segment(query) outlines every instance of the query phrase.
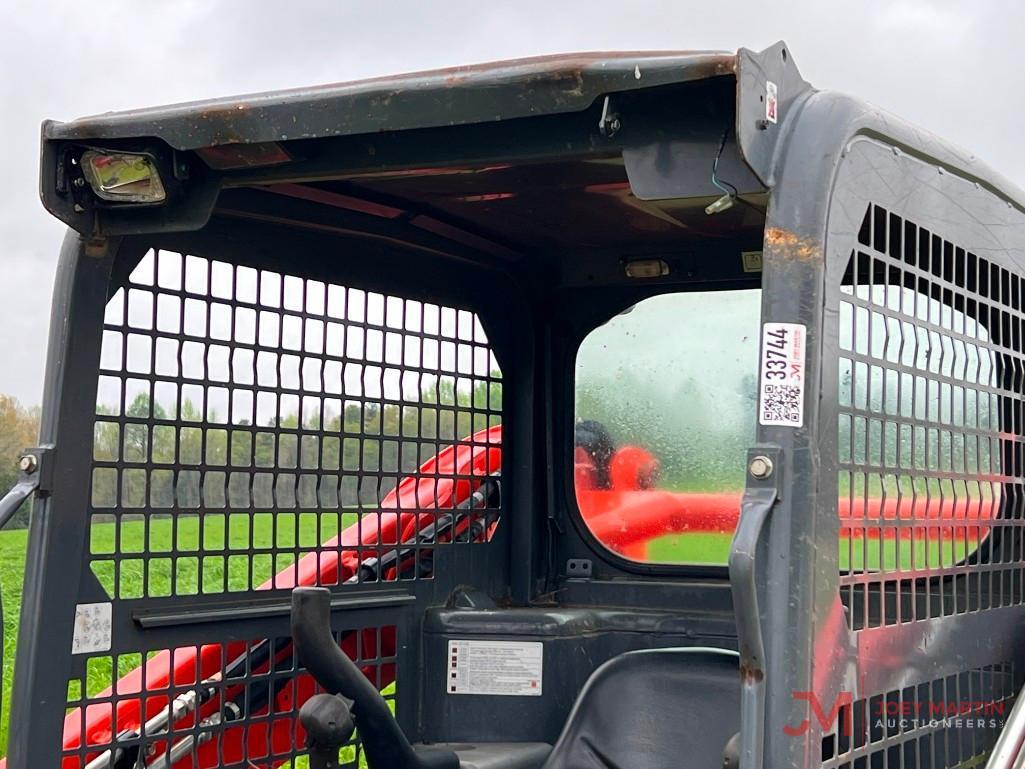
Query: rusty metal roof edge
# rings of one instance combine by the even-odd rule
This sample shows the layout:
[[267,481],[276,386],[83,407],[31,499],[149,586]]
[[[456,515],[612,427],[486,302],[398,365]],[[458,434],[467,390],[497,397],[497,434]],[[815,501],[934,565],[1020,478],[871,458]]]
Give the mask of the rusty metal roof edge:
[[44,121],[43,140],[86,140],[158,138],[180,151],[232,143],[254,143],[348,135],[485,122],[584,110],[602,94],[735,74],[737,53],[717,51],[582,53],[553,55],[402,74],[343,83],[252,94],[90,116],[68,122]]

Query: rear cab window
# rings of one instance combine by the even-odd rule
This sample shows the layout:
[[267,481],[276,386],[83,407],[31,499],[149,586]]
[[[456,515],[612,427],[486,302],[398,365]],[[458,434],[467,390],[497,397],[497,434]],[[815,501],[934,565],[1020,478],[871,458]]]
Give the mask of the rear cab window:
[[632,561],[653,564],[726,565],[745,480],[745,451],[754,441],[757,410],[757,368],[761,290],[754,289],[692,291],[648,297],[589,332],[577,351],[575,374],[574,490],[578,508],[588,530],[604,547]]

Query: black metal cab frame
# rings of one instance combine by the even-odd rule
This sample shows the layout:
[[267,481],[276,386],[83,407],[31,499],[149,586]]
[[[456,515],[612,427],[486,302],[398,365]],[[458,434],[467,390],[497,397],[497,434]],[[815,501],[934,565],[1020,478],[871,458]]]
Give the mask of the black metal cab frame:
[[[810,88],[780,42],[760,53],[641,53],[559,56],[43,124],[41,191],[44,206],[69,226],[55,290],[42,429],[49,479],[33,510],[15,679],[8,767],[83,766],[98,750],[66,739],[65,713],[130,707],[139,690],[117,691],[118,671],[164,665],[179,650],[220,655],[217,670],[262,638],[271,651],[216,687],[260,687],[278,697],[299,672],[288,646],[287,583],[260,589],[253,564],[295,565],[328,537],[302,542],[299,515],[374,509],[396,470],[324,464],[327,441],[390,441],[422,461],[444,447],[442,419],[457,438],[502,424],[500,524],[488,542],[414,542],[432,558],[431,575],[334,585],[333,630],[366,674],[394,682],[395,717],[412,742],[555,742],[578,692],[599,662],[641,647],[712,646],[740,651],[740,758],[742,767],[955,766],[987,754],[1000,724],[966,731],[934,717],[877,723],[890,707],[918,714],[960,701],[989,713],[1009,707],[1023,679],[1022,392],[1025,249],[1025,196],[974,158],[860,101]],[[760,423],[728,570],[633,564],[601,548],[582,525],[573,495],[573,361],[584,335],[641,298],[697,286],[761,286],[761,323],[803,327],[807,353],[800,426]],[[450,374],[467,379],[471,400],[431,401],[433,432],[403,430],[366,409],[410,406],[368,381],[364,356],[359,388],[330,390],[353,361],[309,340],[337,321],[331,291],[346,306],[376,292],[384,310],[347,320],[345,333],[398,338],[397,359],[377,361],[372,377],[448,375],[402,353],[404,343],[464,346],[490,363]],[[542,697],[493,700],[444,695],[446,644],[467,636],[542,643],[549,666]],[[81,169],[87,151],[147,155],[161,176],[167,197],[154,206],[97,199]],[[303,747],[277,748],[275,720],[253,710],[242,723],[269,751],[228,747],[224,708],[183,726],[229,766],[240,754],[261,765],[291,760]],[[270,508],[293,515],[268,543],[231,532]],[[102,541],[91,532],[98,519],[138,523],[142,540]],[[199,411],[158,412],[156,388],[198,393]],[[342,402],[339,429],[303,419],[306,399]],[[299,424],[261,421],[260,398],[294,404]],[[708,178],[713,158],[738,203],[719,214],[704,212],[722,194]],[[164,700],[196,688],[198,671],[158,683]],[[268,317],[267,337],[237,335],[239,314]],[[79,689],[92,669],[105,670],[114,691],[89,696]],[[626,267],[644,259],[663,263],[666,271],[638,282]],[[202,344],[202,368],[186,372],[181,350]],[[159,431],[173,431],[173,456],[153,455]],[[450,332],[429,325],[426,306],[454,318]],[[759,275],[743,271],[742,251],[762,251]],[[249,580],[229,582],[231,558],[249,563]],[[165,300],[179,319],[160,329],[157,303]],[[153,530],[173,526],[170,549],[154,546]],[[141,593],[122,588],[130,569],[143,571]],[[467,471],[434,469],[432,478],[458,483]],[[280,328],[294,321],[302,331],[292,350]],[[75,629],[100,616],[99,639]],[[137,325],[127,304],[151,303]],[[102,484],[114,490],[114,504],[97,504]],[[97,446],[110,434],[118,449],[106,455]],[[171,364],[161,370],[159,345],[169,345]],[[344,404],[363,409],[349,427]],[[235,407],[257,418],[234,420]]]

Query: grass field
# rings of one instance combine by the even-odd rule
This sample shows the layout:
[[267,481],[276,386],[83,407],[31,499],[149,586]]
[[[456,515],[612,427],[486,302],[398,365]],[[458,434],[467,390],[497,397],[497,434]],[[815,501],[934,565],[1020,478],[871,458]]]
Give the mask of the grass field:
[[[103,553],[170,553],[176,543],[178,551],[228,550],[229,558],[181,558],[176,574],[170,572],[170,559],[155,559],[145,575],[141,559],[123,561],[118,585],[114,585],[113,567],[98,569],[98,576],[109,590],[116,586],[123,596],[143,595],[143,584],[149,595],[170,595],[172,584],[178,593],[241,591],[262,582],[294,561],[294,555],[282,553],[273,560],[268,556],[230,558],[230,553],[254,546],[287,549],[314,547],[354,521],[355,515],[282,514],[256,519],[215,515],[205,515],[201,527],[198,517],[184,518],[173,524],[170,519],[154,519],[146,528],[140,520],[121,524],[120,533],[113,522],[92,526],[90,548],[101,557]],[[0,583],[4,607],[3,711],[0,715],[0,756],[6,753],[10,690],[23,583],[27,534],[26,530],[0,531]],[[852,548],[845,539],[840,545],[840,567],[845,570],[852,561],[859,570],[867,561],[869,569],[894,568],[899,560],[902,567],[948,565],[963,558],[968,548],[965,542],[902,542],[857,539]],[[668,563],[726,564],[731,538],[730,534],[690,534],[664,537],[649,543],[648,559]],[[99,692],[111,685],[113,673],[109,662],[90,666],[85,686],[87,695]],[[123,675],[139,663],[131,656],[120,659],[118,675]]]
[[[118,530],[113,523],[91,526],[90,547],[94,557],[94,572],[107,592],[126,599],[150,596],[186,595],[243,591],[259,585],[295,561],[295,551],[311,551],[357,520],[356,514],[270,513],[265,514],[205,515],[123,522]],[[119,584],[115,585],[114,563],[103,556],[115,552],[120,556]],[[244,552],[250,548],[279,551],[274,554],[256,554],[251,557]],[[177,557],[175,562],[169,557],[173,551]],[[147,553],[147,561],[142,560],[141,553]]]
[[[852,542],[845,536],[840,541],[838,565],[840,570],[872,571],[901,569],[946,567],[962,561],[977,545],[977,541],[962,532],[959,538],[953,538],[948,530],[941,541],[935,538],[931,540],[903,538],[899,541],[893,538],[864,538],[856,536]],[[688,563],[722,565],[727,564],[732,534],[709,533],[668,536],[649,542],[647,560],[665,563]]]
[[20,611],[27,539],[27,530],[0,531],[0,590],[2,590],[3,610],[3,708],[0,714],[0,755],[6,755],[8,719],[10,700],[10,688]]

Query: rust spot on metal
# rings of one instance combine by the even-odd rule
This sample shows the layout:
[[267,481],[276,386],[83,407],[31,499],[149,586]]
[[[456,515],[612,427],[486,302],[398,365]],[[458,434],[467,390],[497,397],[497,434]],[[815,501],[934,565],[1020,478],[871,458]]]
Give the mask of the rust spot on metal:
[[821,260],[822,254],[820,245],[817,241],[807,238],[803,238],[788,230],[782,228],[768,227],[765,231],[764,239],[765,245],[784,258],[804,261]]
[[741,663],[740,670],[742,682],[747,683],[758,683],[762,681],[764,677],[762,669],[742,664]]

